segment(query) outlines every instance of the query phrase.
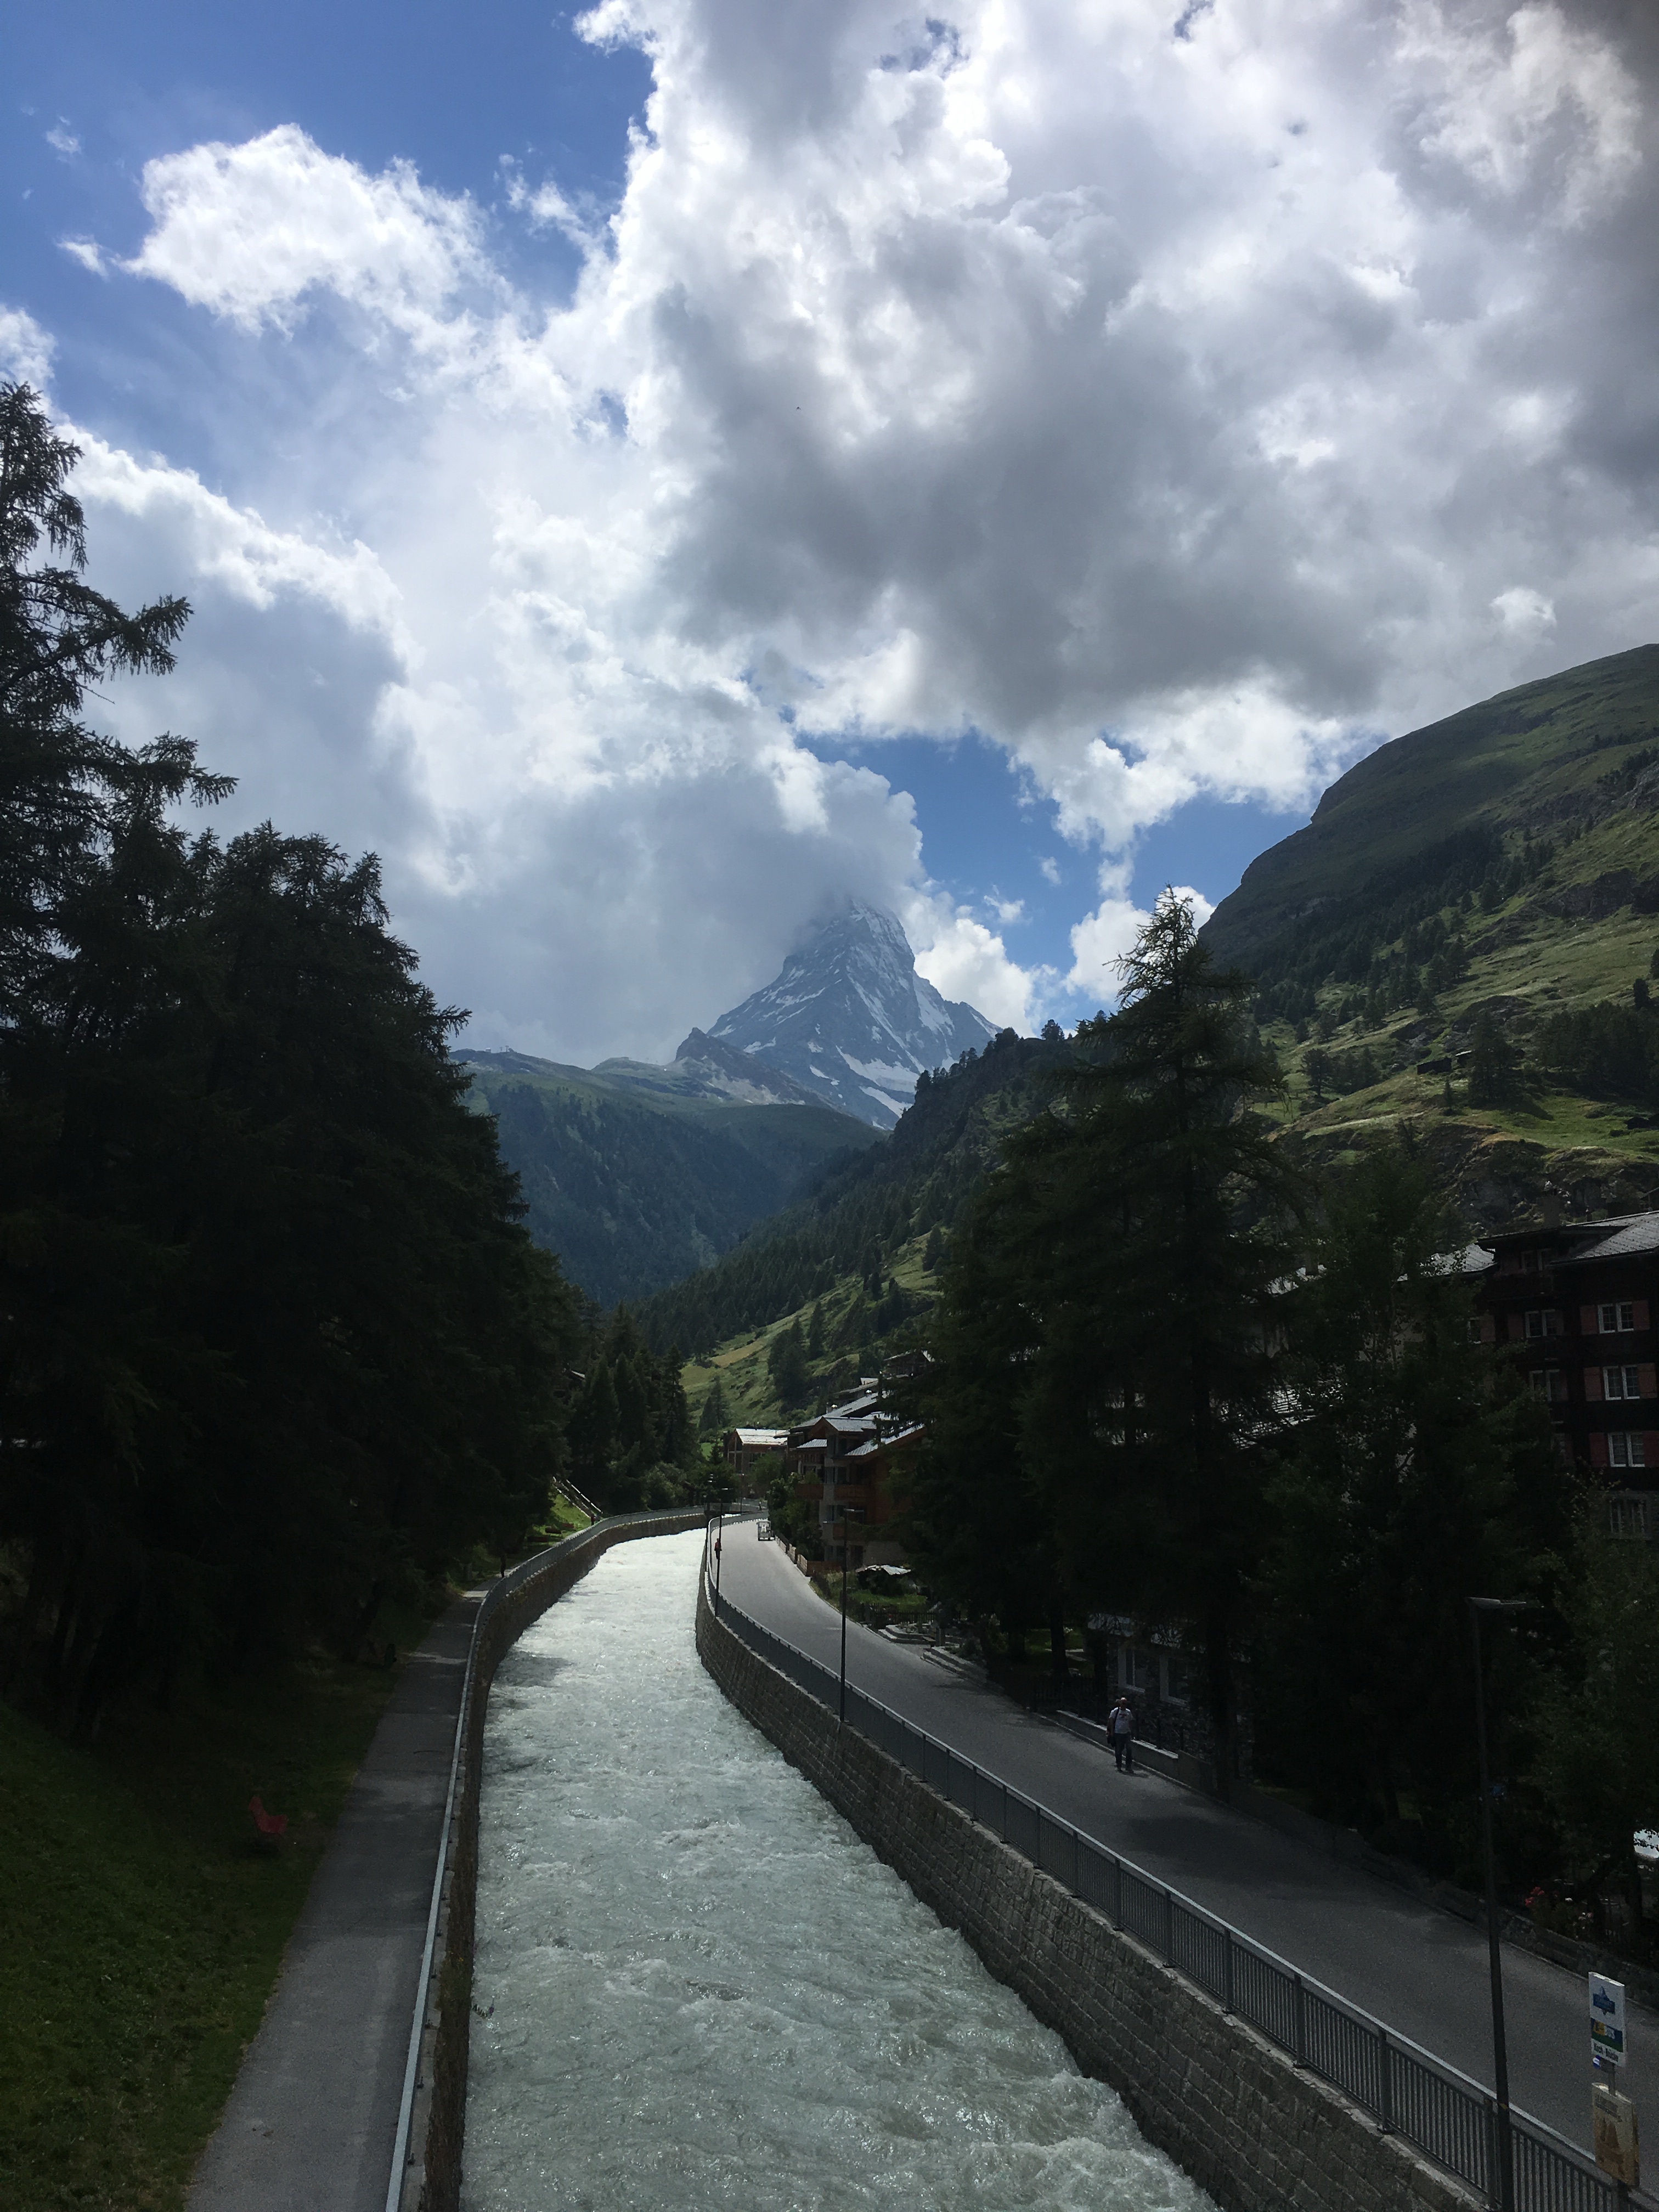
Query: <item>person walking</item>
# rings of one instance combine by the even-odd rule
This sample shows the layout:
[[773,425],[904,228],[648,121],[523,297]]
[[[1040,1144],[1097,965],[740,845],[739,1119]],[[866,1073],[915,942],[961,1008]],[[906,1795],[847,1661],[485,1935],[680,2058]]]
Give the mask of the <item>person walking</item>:
[[1136,1720],[1125,1692],[1121,1692],[1118,1701],[1109,1714],[1109,1730],[1115,1750],[1117,1771],[1133,1775],[1133,1748]]

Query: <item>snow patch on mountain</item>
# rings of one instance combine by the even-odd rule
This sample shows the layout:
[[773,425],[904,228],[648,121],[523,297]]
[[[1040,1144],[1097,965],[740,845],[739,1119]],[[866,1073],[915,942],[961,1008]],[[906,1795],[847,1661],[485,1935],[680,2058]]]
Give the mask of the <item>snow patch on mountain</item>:
[[878,1128],[890,1127],[912,1100],[918,1074],[951,1063],[966,1049],[980,1049],[996,1033],[994,1024],[969,1004],[946,1001],[915,969],[912,949],[896,917],[884,908],[854,901],[818,927],[807,942],[789,955],[775,980],[710,1025],[708,1036],[795,1079],[817,1096]]

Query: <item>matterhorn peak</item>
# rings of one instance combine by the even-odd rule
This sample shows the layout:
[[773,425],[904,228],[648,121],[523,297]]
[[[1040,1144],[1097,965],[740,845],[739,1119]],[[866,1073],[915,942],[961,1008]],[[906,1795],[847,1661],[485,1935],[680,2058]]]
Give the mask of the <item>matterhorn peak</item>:
[[875,903],[849,896],[789,954],[775,980],[710,1025],[708,1035],[789,1076],[815,1097],[879,1128],[890,1127],[912,1101],[919,1073],[952,1062],[964,1049],[981,1048],[995,1032],[994,1024],[965,1002],[947,1002],[915,969],[913,951],[897,916]]

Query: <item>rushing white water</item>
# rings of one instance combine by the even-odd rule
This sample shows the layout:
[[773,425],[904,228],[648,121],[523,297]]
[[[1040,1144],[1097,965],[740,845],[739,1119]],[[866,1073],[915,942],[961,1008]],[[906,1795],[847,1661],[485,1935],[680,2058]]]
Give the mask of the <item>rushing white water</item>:
[[1142,2138],[1115,2094],[1081,2075],[1065,2049],[723,1698],[698,1661],[692,1636],[698,1535],[620,1545],[526,1634],[501,1665],[490,1699],[483,1799],[476,1979],[463,2203],[466,2212],[720,2207],[724,2212],[857,2207],[920,2212],[1086,2207],[1092,2212],[1200,2212],[1210,2201]]

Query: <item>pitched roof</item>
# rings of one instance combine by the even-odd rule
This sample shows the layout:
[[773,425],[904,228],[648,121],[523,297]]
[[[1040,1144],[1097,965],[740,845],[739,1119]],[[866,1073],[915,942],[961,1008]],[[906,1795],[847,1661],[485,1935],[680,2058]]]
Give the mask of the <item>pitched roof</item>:
[[1566,1255],[1558,1264],[1569,1266],[1633,1255],[1659,1250],[1659,1212],[1648,1212],[1626,1218],[1622,1224],[1610,1223],[1595,1225],[1610,1231]]

